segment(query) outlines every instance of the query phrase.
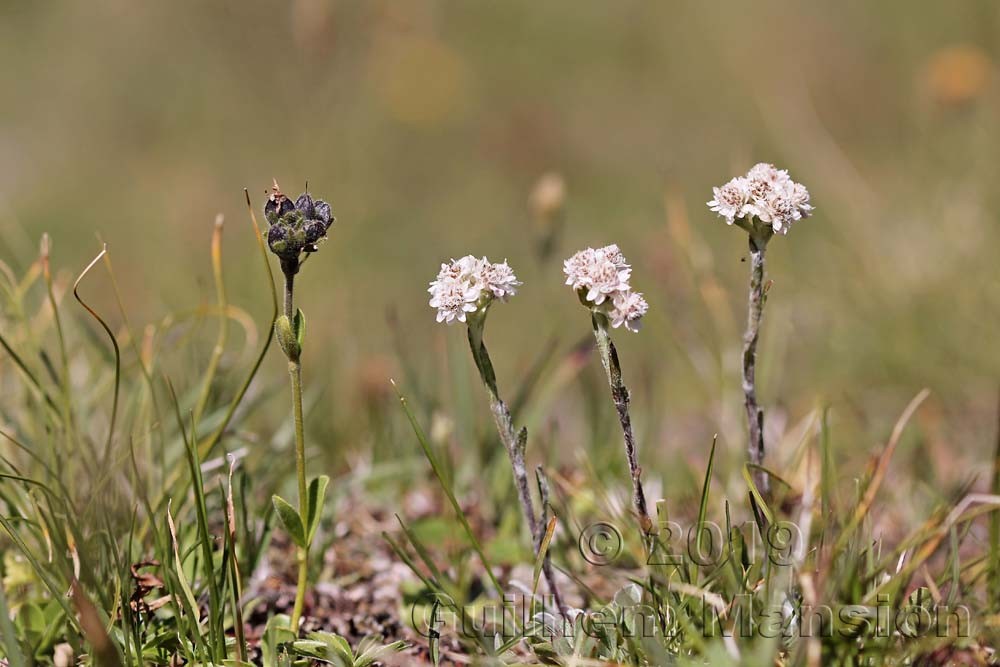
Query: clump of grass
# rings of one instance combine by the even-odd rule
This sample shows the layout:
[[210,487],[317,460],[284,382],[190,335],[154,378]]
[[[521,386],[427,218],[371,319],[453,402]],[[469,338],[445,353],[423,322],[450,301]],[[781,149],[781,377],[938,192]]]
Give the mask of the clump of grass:
[[[174,314],[137,331],[130,322],[107,246],[74,280],[54,269],[52,244],[46,237],[39,257],[18,272],[0,261],[0,344],[6,356],[0,368],[0,579],[0,663],[20,667],[37,664],[140,665],[206,664],[251,665],[260,651],[245,627],[248,607],[256,604],[250,578],[266,557],[273,522],[272,503],[259,503],[252,488],[270,486],[285,470],[279,465],[251,472],[246,468],[247,426],[235,427],[259,406],[265,393],[249,391],[277,329],[289,348],[287,327],[278,327],[279,307],[268,258],[268,245],[250,210],[271,298],[272,315],[260,337],[250,315],[226,299],[222,253],[223,220],[217,217],[212,233],[211,256],[217,303]],[[188,384],[186,370],[169,353],[195,341],[205,322],[220,326],[204,365]],[[275,665],[306,660],[316,636],[297,646],[288,615],[273,616],[290,633],[272,646]],[[352,651],[343,639],[324,634],[347,664],[364,665],[400,645],[381,646],[371,640]],[[102,267],[119,309],[118,326],[88,298]],[[315,479],[308,516],[314,531],[322,495]],[[70,291],[97,328],[82,322],[66,304]],[[242,330],[243,351],[234,349],[235,330]],[[244,370],[231,361],[244,360]]]

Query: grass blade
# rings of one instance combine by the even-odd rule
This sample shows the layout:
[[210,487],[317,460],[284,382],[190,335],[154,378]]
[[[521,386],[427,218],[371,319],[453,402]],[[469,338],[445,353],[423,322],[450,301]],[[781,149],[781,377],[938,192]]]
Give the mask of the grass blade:
[[431,466],[433,471],[453,508],[473,548],[476,552],[488,576],[498,595],[503,598],[504,590],[494,575],[491,565],[473,531],[453,491],[447,483],[443,470],[434,454],[428,441],[407,402],[394,381],[391,381],[405,413],[423,451]]

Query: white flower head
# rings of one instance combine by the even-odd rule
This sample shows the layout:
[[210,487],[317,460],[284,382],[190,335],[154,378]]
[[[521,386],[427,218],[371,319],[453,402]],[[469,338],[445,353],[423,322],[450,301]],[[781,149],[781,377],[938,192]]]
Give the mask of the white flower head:
[[793,223],[811,214],[813,208],[810,204],[809,191],[801,184],[793,181],[786,170],[782,170],[769,163],[757,163],[744,176],[735,178],[719,188],[713,188],[714,197],[707,205],[730,225],[740,218],[753,225],[754,218],[775,233],[785,234]]
[[576,290],[586,290],[586,300],[598,305],[621,289],[627,289],[631,271],[622,254],[616,245],[610,245],[598,249],[588,248],[577,253],[564,262],[564,272],[567,276],[566,283]]
[[628,290],[616,293],[613,299],[613,309],[609,315],[613,327],[617,328],[623,324],[629,331],[638,332],[641,327],[641,319],[648,310],[648,304],[641,293]]
[[737,177],[720,187],[713,188],[714,198],[707,203],[711,210],[727,220],[727,224],[732,225],[736,218],[742,218],[750,213],[750,202],[749,185],[745,177]]
[[607,316],[615,328],[625,325],[630,331],[639,331],[639,321],[649,307],[639,293],[633,292],[630,285],[631,269],[617,245],[612,244],[598,249],[586,248],[564,261],[565,284],[571,286],[591,309]]
[[483,312],[495,298],[504,301],[516,294],[516,288],[521,284],[506,261],[497,264],[491,263],[486,257],[480,258],[468,255],[442,264],[436,279],[429,284],[428,292],[432,295],[428,305],[437,309],[437,321],[449,324],[455,321],[466,322],[468,313]]

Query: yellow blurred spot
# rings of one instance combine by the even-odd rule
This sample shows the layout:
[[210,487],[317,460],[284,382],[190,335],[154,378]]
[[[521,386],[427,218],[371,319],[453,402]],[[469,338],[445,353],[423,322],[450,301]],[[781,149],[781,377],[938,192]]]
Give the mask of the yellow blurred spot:
[[566,186],[564,178],[557,172],[546,172],[537,181],[530,195],[529,202],[530,207],[536,218],[542,223],[547,225],[560,212],[564,205],[566,197]]
[[972,102],[987,90],[993,71],[993,63],[985,52],[973,45],[958,45],[938,50],[928,60],[924,68],[924,78],[932,98],[941,104],[958,106]]
[[434,38],[413,35],[407,36],[394,33],[377,38],[369,66],[370,76],[378,98],[391,116],[404,123],[419,126],[433,126],[459,114],[465,105],[469,78],[467,65],[454,50]]

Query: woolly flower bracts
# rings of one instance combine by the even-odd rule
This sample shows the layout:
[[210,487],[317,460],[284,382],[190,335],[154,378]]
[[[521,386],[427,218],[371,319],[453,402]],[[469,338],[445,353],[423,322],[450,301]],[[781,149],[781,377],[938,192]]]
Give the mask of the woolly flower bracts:
[[429,305],[437,310],[437,321],[449,324],[455,321],[466,322],[469,313],[484,313],[495,298],[504,301],[516,294],[516,288],[521,284],[506,261],[499,263],[492,263],[485,257],[480,259],[470,255],[442,264],[436,280],[431,282],[428,290],[431,295]]
[[786,234],[792,223],[809,216],[813,210],[808,190],[802,184],[794,182],[789,176],[787,170],[779,170],[773,165],[759,162],[744,176],[734,178],[722,186],[713,188],[714,198],[706,204],[730,225],[741,218],[751,225],[754,217],[775,233]]
[[564,262],[565,284],[576,290],[582,302],[593,310],[600,312],[608,317],[613,327],[617,328],[623,325],[630,331],[637,332],[641,325],[641,318],[647,313],[648,305],[641,293],[633,291],[630,284],[631,269],[617,245],[612,244],[598,249],[587,248],[578,252]]

